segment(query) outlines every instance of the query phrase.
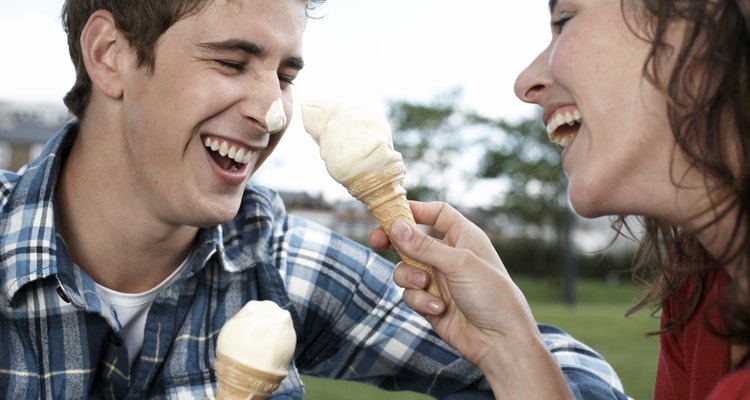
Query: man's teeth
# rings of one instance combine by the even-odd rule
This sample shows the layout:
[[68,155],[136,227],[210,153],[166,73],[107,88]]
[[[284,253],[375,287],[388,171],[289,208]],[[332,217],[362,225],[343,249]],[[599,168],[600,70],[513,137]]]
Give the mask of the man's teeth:
[[212,151],[217,152],[221,155],[229,158],[240,164],[246,164],[250,162],[254,154],[254,152],[235,145],[229,145],[228,142],[210,138],[207,137],[204,143],[205,147],[210,148]]

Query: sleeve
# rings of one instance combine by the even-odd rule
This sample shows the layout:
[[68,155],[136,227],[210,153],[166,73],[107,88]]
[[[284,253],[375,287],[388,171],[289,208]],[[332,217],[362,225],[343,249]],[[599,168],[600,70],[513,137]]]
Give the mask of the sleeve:
[[477,368],[462,358],[449,346],[434,334],[426,320],[406,306],[401,299],[401,292],[392,282],[393,264],[365,247],[315,224],[289,215],[284,235],[284,245],[276,247],[281,250],[282,270],[288,293],[302,321],[301,348],[296,353],[295,363],[302,373],[326,378],[350,380],[375,385],[387,390],[411,390],[439,398],[470,399],[493,398],[490,388]]
[[588,346],[575,339],[560,329],[550,325],[540,324],[539,328],[546,345],[561,368],[574,399],[630,399],[624,393],[621,381],[614,370],[602,356]]
[[738,400],[750,398],[750,368],[746,368],[732,373],[720,381],[712,391],[707,398],[709,400]]
[[[402,300],[401,291],[392,281],[394,265],[367,248],[315,224],[290,215],[283,230],[283,244],[278,247],[278,258],[289,296],[302,320],[302,338],[294,361],[302,373],[321,377],[350,380],[375,385],[387,390],[411,390],[435,397],[456,400],[494,398],[491,389],[479,370],[438,337],[424,318],[410,309]],[[574,395],[577,399],[625,399],[619,379],[612,369],[599,355],[556,328],[539,327],[561,366]]]

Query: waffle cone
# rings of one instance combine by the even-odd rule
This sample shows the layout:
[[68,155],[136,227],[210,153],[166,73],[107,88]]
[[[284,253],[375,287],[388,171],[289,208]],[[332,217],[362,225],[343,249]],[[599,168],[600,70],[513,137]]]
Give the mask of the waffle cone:
[[229,357],[217,352],[217,356],[214,365],[218,383],[216,394],[216,400],[261,400],[265,399],[276,390],[286,375],[272,372],[262,371],[243,364]]
[[[358,175],[344,185],[352,196],[367,205],[369,212],[378,222],[381,228],[390,236],[390,229],[391,223],[398,219],[403,219],[412,225],[416,226],[403,186],[403,181],[406,171],[404,164],[400,160],[394,162],[379,170]],[[434,274],[432,266],[414,260],[402,254],[400,250],[396,249],[403,261],[427,272],[430,278],[427,291],[435,296],[441,297],[434,278]]]

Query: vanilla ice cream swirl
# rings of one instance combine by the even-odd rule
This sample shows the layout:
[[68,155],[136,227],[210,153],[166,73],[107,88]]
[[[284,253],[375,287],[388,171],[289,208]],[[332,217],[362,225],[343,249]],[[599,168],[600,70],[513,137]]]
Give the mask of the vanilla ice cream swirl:
[[321,158],[324,160],[327,171],[338,183],[345,184],[354,177],[370,171],[379,169],[395,161],[401,161],[402,157],[400,153],[393,148],[391,129],[387,121],[383,116],[355,107],[343,106],[327,102],[305,102],[302,106],[302,117],[305,130],[309,133],[319,146]]
[[217,352],[240,363],[259,370],[281,374],[285,375],[294,352],[296,343],[296,335],[289,311],[283,309],[271,301],[250,301],[222,327],[217,342]]

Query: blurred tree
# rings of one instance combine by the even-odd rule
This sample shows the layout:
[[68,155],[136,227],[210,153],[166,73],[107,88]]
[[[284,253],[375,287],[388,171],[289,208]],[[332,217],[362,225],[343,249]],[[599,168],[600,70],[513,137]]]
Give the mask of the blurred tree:
[[389,117],[393,131],[394,145],[402,154],[409,170],[410,181],[406,183],[411,197],[417,199],[445,199],[451,183],[439,174],[454,166],[458,160],[465,161],[466,154],[478,154],[478,160],[470,180],[491,180],[497,182],[497,198],[492,207],[495,212],[505,214],[522,223],[542,229],[549,228],[556,232],[564,225],[567,205],[564,177],[559,162],[560,148],[548,140],[545,127],[540,123],[540,118],[536,116],[512,123],[502,119],[493,119],[459,107],[461,90],[453,89],[430,103],[419,103],[407,101],[396,101],[389,103]]
[[567,200],[565,178],[560,165],[560,147],[548,140],[546,130],[538,116],[511,123],[501,119],[492,119],[476,114],[470,114],[466,120],[471,124],[483,126],[489,129],[489,133],[482,141],[486,146],[485,152],[478,169],[478,177],[485,179],[501,179],[508,187],[502,198],[495,206],[496,211],[513,216],[526,224],[530,224],[542,229],[551,227],[553,232],[558,233],[565,224],[567,209]]
[[449,183],[440,172],[445,171],[453,165],[461,150],[470,144],[463,141],[459,133],[465,125],[465,116],[456,108],[456,104],[461,95],[461,89],[454,89],[436,97],[434,101],[428,104],[423,104],[407,101],[396,101],[389,103],[389,117],[393,131],[394,146],[402,155],[409,172],[406,184],[409,198],[420,200],[446,200]]
[[[450,183],[439,175],[469,153],[480,154],[473,176],[466,179],[497,181],[498,192],[496,200],[490,208],[493,214],[501,214],[522,227],[525,236],[552,242],[557,250],[557,263],[553,263],[564,282],[566,300],[570,303],[575,301],[572,286],[575,274],[570,237],[572,220],[567,201],[565,178],[559,163],[560,147],[548,140],[546,131],[538,115],[514,122],[483,116],[473,111],[463,109],[458,105],[462,92],[455,89],[427,104],[404,101],[390,102],[389,115],[394,131],[394,145],[403,154],[411,178],[416,176],[416,183],[407,183],[409,196],[416,199],[445,199]],[[543,257],[534,257],[534,264],[544,263]],[[466,135],[466,131],[472,131],[473,135]]]

